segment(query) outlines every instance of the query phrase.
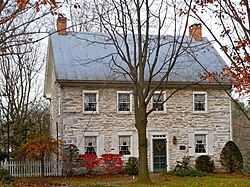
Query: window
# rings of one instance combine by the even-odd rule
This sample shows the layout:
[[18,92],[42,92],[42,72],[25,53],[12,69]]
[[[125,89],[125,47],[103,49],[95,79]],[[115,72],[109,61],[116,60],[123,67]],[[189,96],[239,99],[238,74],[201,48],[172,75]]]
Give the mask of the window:
[[193,96],[193,110],[196,112],[206,112],[207,108],[207,94],[204,92],[196,92],[198,93],[194,93]]
[[105,138],[104,134],[101,134],[97,132],[84,132],[84,134],[81,134],[81,133],[77,135],[77,143],[76,145],[79,149],[79,154],[95,154],[98,156],[100,156],[105,153]]
[[87,113],[93,113],[93,112],[97,113],[98,111],[98,92],[94,91],[85,91],[87,92],[83,92],[84,108],[84,112]]
[[118,104],[117,102],[118,108],[118,112],[131,112],[131,94],[128,92],[118,92],[117,96],[118,98]]
[[153,98],[153,110],[156,111],[164,111],[164,103],[163,103],[165,99],[164,97],[164,93],[154,93]]
[[132,156],[136,157],[140,156],[138,154],[138,136],[137,131],[124,131],[122,132],[113,132],[111,136],[111,153],[123,155],[126,160],[130,157]]
[[124,155],[131,155],[131,137],[129,136],[119,136],[119,154]]
[[206,135],[195,135],[195,153],[206,153]]
[[190,132],[189,135],[189,156],[202,155],[214,155],[214,134],[207,131],[197,131],[193,132]]
[[86,136],[85,139],[85,154],[96,154],[97,146],[97,138],[94,136]]

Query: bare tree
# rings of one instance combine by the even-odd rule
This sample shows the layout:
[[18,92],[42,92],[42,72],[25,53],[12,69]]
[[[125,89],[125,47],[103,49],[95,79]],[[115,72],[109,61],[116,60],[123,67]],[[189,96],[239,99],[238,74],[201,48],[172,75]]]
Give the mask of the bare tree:
[[1,82],[0,86],[1,94],[1,105],[2,123],[6,125],[6,129],[5,133],[7,141],[7,146],[6,148],[9,153],[11,147],[20,145],[27,137],[28,132],[26,119],[27,117],[29,104],[32,103],[41,92],[41,90],[36,90],[38,85],[37,74],[41,71],[42,65],[42,61],[39,62],[38,58],[41,58],[41,54],[40,49],[38,45],[30,44],[25,45],[12,47],[13,54],[1,56],[0,67],[0,76]]
[[[168,98],[176,92],[174,92],[162,103],[149,109],[149,104],[155,92],[160,91],[160,96],[167,87],[171,72],[173,70],[177,60],[182,54],[187,53],[190,43],[185,40],[185,34],[188,24],[188,16],[181,21],[177,19],[179,14],[178,8],[183,5],[178,3],[178,1],[154,1],[144,0],[146,1],[134,0],[118,0],[101,1],[95,0],[95,5],[97,9],[97,14],[99,15],[102,27],[109,37],[106,38],[106,42],[111,43],[115,47],[118,58],[112,55],[110,67],[116,72],[132,81],[133,86],[135,117],[135,126],[138,132],[139,144],[139,170],[138,183],[150,183],[148,168],[147,151],[147,141],[146,132],[148,120],[148,116],[160,105],[164,104]],[[171,30],[172,37],[166,35]],[[164,46],[170,46],[168,49]]]
[[[27,43],[32,43],[40,40],[44,37],[39,36],[42,38],[33,37],[32,34],[41,33],[41,19],[48,15],[52,13],[52,15],[57,8],[62,4],[53,0],[44,1],[42,0],[33,0],[35,1],[27,0],[20,0],[16,1],[10,0],[0,0],[0,20],[1,18],[0,25],[0,56],[11,54],[13,53],[12,47],[19,45],[24,45]],[[27,36],[24,40],[23,35],[29,35],[29,39]]]
[[76,0],[71,0],[69,4],[69,11],[71,23],[71,29],[76,32],[101,32],[101,28],[98,15],[96,13],[94,10],[95,10],[95,6],[93,1],[87,0],[80,1]]

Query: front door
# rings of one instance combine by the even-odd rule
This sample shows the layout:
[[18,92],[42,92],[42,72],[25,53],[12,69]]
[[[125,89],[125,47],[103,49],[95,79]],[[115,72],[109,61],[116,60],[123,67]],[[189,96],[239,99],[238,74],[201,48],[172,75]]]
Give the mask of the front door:
[[163,169],[167,168],[166,147],[166,139],[153,139],[153,170],[154,172],[158,172],[162,170]]

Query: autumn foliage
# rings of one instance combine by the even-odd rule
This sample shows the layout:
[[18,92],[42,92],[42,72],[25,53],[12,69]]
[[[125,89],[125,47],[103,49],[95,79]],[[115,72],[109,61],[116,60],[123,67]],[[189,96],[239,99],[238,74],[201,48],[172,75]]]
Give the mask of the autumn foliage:
[[103,169],[108,172],[111,173],[115,172],[120,171],[123,169],[123,162],[121,158],[122,155],[118,154],[102,154],[101,157],[101,162],[103,165]]
[[51,156],[52,153],[59,154],[59,145],[60,147],[62,143],[59,141],[52,138],[51,136],[47,135],[42,135],[31,139],[28,139],[25,144],[24,144],[17,149],[16,153],[18,153],[22,155],[25,155],[26,158],[37,158],[35,159],[45,158]]
[[[250,32],[249,28],[250,22],[249,18],[250,12],[250,5],[248,0],[241,0],[237,1],[229,0],[196,0],[193,5],[188,5],[189,1],[185,1],[187,5],[192,6],[191,9],[196,19],[200,21],[208,30],[213,37],[215,41],[220,47],[220,48],[227,58],[225,58],[230,66],[223,69],[224,71],[222,75],[227,78],[230,78],[230,83],[234,84],[234,86],[239,95],[242,95],[250,93],[250,52],[249,48],[250,44]],[[211,19],[212,23],[205,20],[201,17],[205,14],[208,15],[213,19]],[[219,29],[215,31],[209,25],[212,24],[219,27]],[[217,32],[221,32],[219,36],[216,36]]]
[[123,166],[122,155],[118,154],[114,154],[108,153],[110,154],[102,154],[100,159],[94,154],[83,154],[79,155],[82,160],[83,165],[87,168],[89,174],[98,166],[100,166],[100,168],[109,173],[115,173],[122,170],[123,168]]
[[83,154],[79,155],[82,160],[83,165],[87,168],[89,174],[91,174],[91,172],[92,172],[94,168],[98,166],[100,162],[100,158],[99,160],[98,157],[94,154]]
[[59,155],[60,151],[59,151],[62,145],[62,143],[60,140],[56,140],[49,135],[41,135],[34,138],[28,139],[25,144],[24,144],[18,148],[15,152],[16,158],[23,159],[23,158],[36,159],[40,160],[42,168],[42,176],[44,176],[44,164],[45,158],[49,158],[52,154],[53,153],[57,155]]

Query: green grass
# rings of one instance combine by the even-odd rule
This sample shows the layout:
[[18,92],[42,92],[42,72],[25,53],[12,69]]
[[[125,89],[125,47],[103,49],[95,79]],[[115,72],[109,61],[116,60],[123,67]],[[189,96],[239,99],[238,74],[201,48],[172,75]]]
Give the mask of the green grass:
[[243,175],[221,174],[211,174],[201,177],[181,177],[170,175],[160,176],[162,175],[156,175],[152,176],[152,180],[153,184],[151,185],[142,185],[136,184],[136,180],[133,180],[131,176],[125,175],[96,176],[90,177],[77,177],[67,178],[53,177],[39,178],[35,177],[27,178],[16,178],[14,183],[9,185],[3,185],[2,186],[0,182],[0,187],[5,186],[13,186],[32,187],[32,186],[36,187],[53,185],[54,186],[59,186],[61,185],[73,187],[102,187],[106,186],[119,187],[153,187],[157,186],[176,187],[241,187],[245,187],[250,186],[250,175]]

